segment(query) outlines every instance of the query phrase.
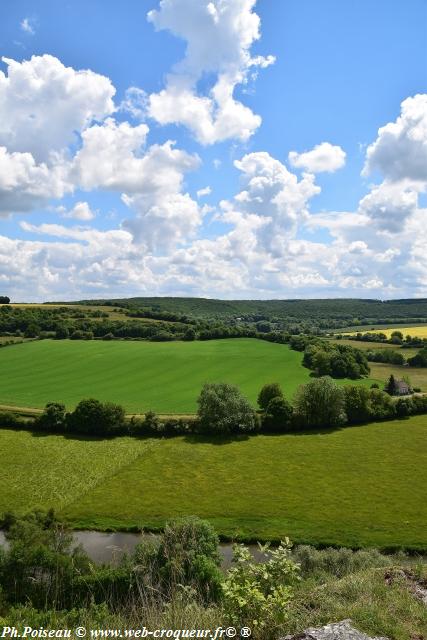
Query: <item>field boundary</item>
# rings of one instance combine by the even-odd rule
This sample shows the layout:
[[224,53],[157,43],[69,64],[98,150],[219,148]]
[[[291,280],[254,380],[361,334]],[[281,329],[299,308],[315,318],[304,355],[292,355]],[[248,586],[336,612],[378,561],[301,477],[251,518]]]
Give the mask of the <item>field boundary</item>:
[[[44,409],[32,407],[24,407],[7,404],[0,404],[0,412],[12,412],[23,417],[38,417],[43,413]],[[170,413],[164,414],[160,413],[156,414],[161,419],[165,420],[172,419],[193,419],[197,417],[197,414],[185,413]],[[146,413],[130,413],[125,415],[125,419],[129,420],[133,418],[143,418]]]

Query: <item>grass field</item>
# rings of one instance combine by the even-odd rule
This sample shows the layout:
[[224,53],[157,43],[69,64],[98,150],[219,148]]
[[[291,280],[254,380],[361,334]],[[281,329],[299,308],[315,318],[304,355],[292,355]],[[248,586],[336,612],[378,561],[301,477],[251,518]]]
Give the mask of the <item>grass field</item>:
[[416,388],[420,388],[422,392],[427,392],[427,368],[422,368],[410,367],[370,362],[369,365],[371,369],[371,376],[384,382],[393,374],[398,379],[405,377],[409,378],[412,386]]
[[419,349],[413,348],[403,349],[398,345],[387,343],[354,340],[348,339],[332,339],[328,338],[327,340],[336,344],[354,347],[359,349],[363,351],[376,351],[384,349],[394,350],[397,351],[401,351],[404,356],[407,357],[411,356],[419,351]]
[[0,350],[0,404],[24,407],[43,407],[48,401],[62,401],[70,408],[83,398],[94,397],[104,401],[110,400],[121,403],[129,413],[139,413],[149,409],[162,413],[190,413],[196,411],[196,399],[204,382],[226,382],[237,384],[245,395],[255,404],[260,387],[267,382],[277,381],[282,384],[287,396],[291,397],[299,385],[308,381],[310,372],[301,365],[302,354],[291,350],[286,346],[253,339],[230,339],[206,341],[157,343],[153,342],[99,341],[36,341]]
[[162,526],[168,518],[189,514],[196,514],[209,519],[224,536],[251,539],[279,539],[286,535],[299,542],[361,546],[401,546],[427,549],[427,416],[315,434],[262,436],[226,441],[183,437],[166,440],[133,440],[126,438],[104,441],[71,439],[60,436],[35,436],[27,432],[0,431],[0,511],[9,510],[25,511],[36,507],[53,507],[76,528],[127,529],[144,526],[154,528]]

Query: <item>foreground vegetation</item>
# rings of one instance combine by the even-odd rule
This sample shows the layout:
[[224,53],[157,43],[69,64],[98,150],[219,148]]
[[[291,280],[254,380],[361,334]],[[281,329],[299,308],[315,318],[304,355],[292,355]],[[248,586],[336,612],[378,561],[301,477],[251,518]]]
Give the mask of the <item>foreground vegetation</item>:
[[359,629],[376,636],[380,634],[399,640],[422,638],[427,628],[427,609],[415,593],[415,588],[427,584],[427,572],[422,558],[413,560],[403,555],[385,556],[374,550],[352,552],[345,548],[317,550],[307,546],[292,547],[287,539],[276,548],[263,546],[264,562],[255,561],[245,547],[235,544],[231,568],[221,570],[216,531],[206,522],[193,517],[169,522],[160,536],[155,539],[142,538],[132,555],[123,558],[117,566],[100,566],[90,562],[83,549],[76,547],[70,534],[56,518],[54,512],[37,512],[19,518],[9,513],[3,520],[9,547],[0,551],[0,625],[16,626],[22,634],[24,626],[39,630],[86,627],[88,633],[100,629],[166,629],[209,629],[250,626],[254,640],[272,640],[284,634],[350,617]]
[[331,431],[281,435],[242,436],[231,439],[188,436],[165,439],[142,439],[118,438],[111,440],[35,434],[5,430],[0,431],[0,512],[12,509],[22,513],[35,506],[42,508],[54,507],[75,528],[136,530],[141,527],[160,529],[168,518],[195,513],[210,520],[222,536],[230,538],[276,540],[288,535],[298,542],[352,546],[402,547],[417,549],[427,549],[427,504],[425,493],[427,482],[427,417],[420,417]]

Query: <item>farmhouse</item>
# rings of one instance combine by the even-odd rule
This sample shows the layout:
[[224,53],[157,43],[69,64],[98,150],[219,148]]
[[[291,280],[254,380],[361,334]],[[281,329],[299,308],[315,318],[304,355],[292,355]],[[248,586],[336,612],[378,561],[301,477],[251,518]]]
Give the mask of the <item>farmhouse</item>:
[[412,391],[409,385],[406,381],[402,380],[396,380],[395,383],[395,390],[394,395],[399,396],[401,396],[410,395]]

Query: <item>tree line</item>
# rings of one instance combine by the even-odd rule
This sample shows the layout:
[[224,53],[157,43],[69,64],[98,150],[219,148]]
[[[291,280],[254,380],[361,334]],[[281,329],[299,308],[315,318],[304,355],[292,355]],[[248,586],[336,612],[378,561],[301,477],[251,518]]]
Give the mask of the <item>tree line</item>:
[[206,383],[199,394],[197,415],[193,418],[174,418],[162,419],[151,410],[142,417],[135,416],[127,418],[123,407],[116,403],[100,401],[92,398],[81,400],[73,411],[68,412],[62,403],[51,402],[47,404],[42,414],[32,419],[26,419],[9,412],[0,413],[0,427],[30,429],[52,433],[61,433],[107,437],[125,435],[140,437],[162,437],[191,434],[223,436],[242,434],[298,432],[304,430],[325,429],[405,417],[427,413],[427,396],[416,394],[406,397],[393,398],[394,378],[389,380],[384,391],[375,384],[370,388],[360,385],[339,386],[327,375],[300,386],[291,402],[287,399],[278,383],[265,384],[258,395],[258,411],[253,407],[236,386],[225,383]]

